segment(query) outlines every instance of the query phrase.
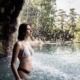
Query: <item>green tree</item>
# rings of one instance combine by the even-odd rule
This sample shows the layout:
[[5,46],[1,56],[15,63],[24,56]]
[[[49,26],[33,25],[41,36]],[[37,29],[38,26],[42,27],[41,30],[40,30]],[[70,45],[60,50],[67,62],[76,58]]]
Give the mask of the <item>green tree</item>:
[[78,14],[78,19],[77,19],[75,31],[74,35],[75,37],[74,41],[76,42],[80,42],[80,16]]
[[69,16],[70,20],[70,32],[73,36],[74,38],[74,34],[76,26],[76,15],[77,15],[74,8],[72,8],[71,7]]
[[62,9],[61,9],[57,10],[56,18],[57,16],[56,21],[56,27],[59,28],[58,35],[61,40],[64,40],[64,32],[66,28],[66,24],[67,16],[66,12]]
[[44,31],[41,31],[45,33],[43,35],[49,39],[53,33],[53,29],[55,26],[54,21],[55,23],[55,17],[54,19],[56,8],[56,1],[54,0],[44,0],[43,2],[42,0],[41,7],[41,13],[40,22],[42,26],[42,29],[40,29]]

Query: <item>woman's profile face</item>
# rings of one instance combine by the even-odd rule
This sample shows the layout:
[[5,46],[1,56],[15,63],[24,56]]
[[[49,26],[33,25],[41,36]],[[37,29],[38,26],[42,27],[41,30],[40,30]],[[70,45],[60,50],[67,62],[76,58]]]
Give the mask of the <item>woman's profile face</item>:
[[32,34],[32,30],[30,25],[27,25],[27,34],[30,35]]

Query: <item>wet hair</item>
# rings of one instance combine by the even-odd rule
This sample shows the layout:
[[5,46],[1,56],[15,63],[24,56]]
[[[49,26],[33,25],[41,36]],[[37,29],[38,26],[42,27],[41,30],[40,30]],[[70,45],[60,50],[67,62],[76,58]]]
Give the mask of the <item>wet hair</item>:
[[27,26],[30,24],[23,23],[19,26],[18,35],[18,40],[24,40],[25,36],[26,38],[27,30]]

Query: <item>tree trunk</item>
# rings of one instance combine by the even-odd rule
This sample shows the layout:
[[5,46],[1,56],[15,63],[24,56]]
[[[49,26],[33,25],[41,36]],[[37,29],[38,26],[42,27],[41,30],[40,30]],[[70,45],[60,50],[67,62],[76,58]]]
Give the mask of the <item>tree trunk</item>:
[[13,45],[15,41],[14,39],[16,39],[16,35],[15,34],[16,30],[17,26],[16,28],[17,21],[17,17],[18,17],[23,5],[25,0],[0,0],[0,24],[2,27],[3,38],[2,42],[4,50],[6,55],[10,55],[12,53]]
[[17,38],[16,31],[17,31],[16,22],[15,23],[9,24],[5,24],[3,27],[3,39],[2,43],[4,51],[6,56],[8,56],[12,54],[13,46]]

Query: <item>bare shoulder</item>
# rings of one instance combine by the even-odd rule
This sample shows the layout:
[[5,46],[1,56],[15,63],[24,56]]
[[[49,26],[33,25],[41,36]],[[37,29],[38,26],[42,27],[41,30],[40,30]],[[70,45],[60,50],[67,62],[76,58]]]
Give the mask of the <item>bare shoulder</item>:
[[17,41],[14,45],[15,48],[21,48],[21,42],[19,41]]

